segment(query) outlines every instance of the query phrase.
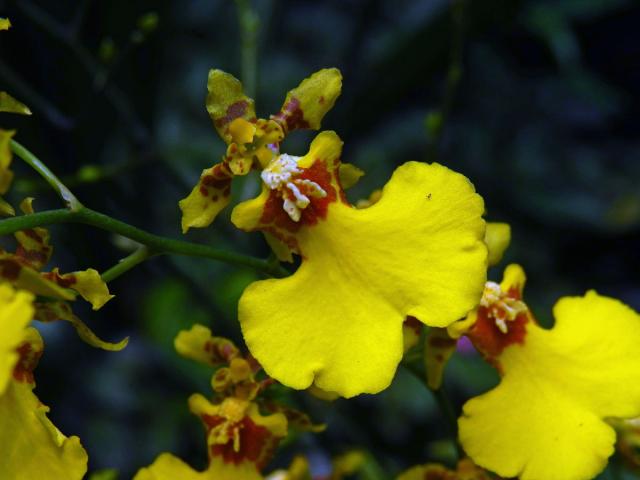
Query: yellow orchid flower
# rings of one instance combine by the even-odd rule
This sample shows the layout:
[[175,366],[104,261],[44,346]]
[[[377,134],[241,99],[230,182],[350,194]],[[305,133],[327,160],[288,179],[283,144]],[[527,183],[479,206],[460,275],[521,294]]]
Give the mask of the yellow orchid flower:
[[280,440],[286,436],[289,424],[284,410],[263,416],[255,399],[262,388],[269,383],[269,379],[257,382],[254,374],[261,368],[249,359],[242,358],[233,343],[221,337],[214,337],[209,329],[201,325],[194,325],[191,330],[180,332],[174,343],[177,350],[183,356],[211,366],[228,365],[217,369],[210,382],[218,400],[212,402],[200,394],[193,394],[189,400],[190,411],[201,419],[206,430],[209,459],[208,469],[201,472],[196,471],[179,459],[168,453],[161,454],[152,465],[139,471],[133,480],[195,479],[209,480],[263,480],[261,471],[270,460]]
[[398,168],[382,193],[380,200],[369,208],[357,209],[347,203],[338,176],[342,143],[334,132],[326,131],[318,134],[304,158],[281,154],[262,172],[263,190],[257,198],[238,204],[232,214],[232,223],[246,231],[259,230],[273,235],[302,257],[302,264],[291,277],[255,282],[246,289],[239,302],[239,319],[248,348],[271,377],[292,388],[305,389],[313,383],[321,389],[348,397],[363,393],[377,393],[389,385],[403,353],[403,322],[407,316],[413,316],[430,326],[446,326],[463,316],[478,303],[486,275],[486,248],[484,241],[483,201],[467,178],[440,165],[409,162]]
[[[257,118],[253,100],[245,95],[240,81],[228,73],[218,70],[210,70],[208,80],[207,110],[219,134],[228,146],[221,162],[203,171],[198,183],[187,197],[179,202],[182,213],[182,229],[185,234],[191,227],[205,227],[211,224],[219,212],[229,203],[232,179],[236,175],[246,175],[253,168],[264,168],[278,153],[280,143],[288,132],[298,129],[319,129],[322,118],[333,106],[341,91],[342,78],[339,70],[332,68],[318,71],[305,80],[297,87],[289,92],[280,111],[269,119]],[[350,169],[347,173],[351,179],[358,174]]]
[[508,265],[501,284],[488,282],[480,306],[465,321],[467,335],[483,356],[499,370],[502,378],[500,384],[488,393],[472,399],[465,404],[459,423],[460,443],[475,463],[504,477],[517,477],[523,480],[585,480],[595,477],[605,466],[614,449],[615,431],[604,419],[637,417],[640,413],[640,315],[619,301],[590,291],[584,297],[563,297],[554,306],[555,326],[549,330],[540,328],[521,297],[526,275],[519,265]]
[[51,422],[45,414],[50,410],[40,402],[33,392],[35,385],[33,372],[43,351],[43,343],[38,331],[28,325],[34,316],[33,295],[28,292],[14,290],[9,284],[1,283],[0,291],[0,443],[3,447],[3,460],[0,464],[0,478],[14,479],[51,478],[62,478],[72,480],[81,480],[87,469],[87,455],[77,437],[66,438]]

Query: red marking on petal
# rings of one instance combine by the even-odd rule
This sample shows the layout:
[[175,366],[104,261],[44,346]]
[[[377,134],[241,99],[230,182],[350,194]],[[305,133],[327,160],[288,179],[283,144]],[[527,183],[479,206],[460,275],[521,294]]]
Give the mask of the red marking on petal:
[[22,234],[23,233],[30,238],[38,243],[43,243],[43,239],[42,238],[35,230],[31,229],[25,229],[27,230],[22,230]]
[[412,316],[408,316],[403,323],[403,326],[409,328],[414,331],[415,335],[420,335],[421,332],[423,328],[423,323],[421,322],[416,318]]
[[279,123],[285,132],[297,129],[306,129],[310,128],[310,124],[304,119],[304,113],[300,106],[300,101],[295,97],[291,97],[290,101],[283,106],[281,111],[271,117],[271,118]]
[[22,267],[20,265],[17,261],[9,259],[2,259],[0,262],[0,276],[10,281],[15,281],[19,276]]
[[457,344],[457,340],[450,338],[439,336],[430,336],[429,341],[429,345],[435,348],[444,349],[452,348]]
[[53,272],[48,272],[42,273],[43,277],[54,282],[60,286],[64,288],[69,288],[76,283],[77,283],[77,279],[75,275],[71,274],[66,275],[64,278],[56,271],[51,271]]
[[[215,444],[210,446],[210,453],[212,457],[220,457],[226,463],[231,463],[237,465],[243,462],[247,461],[255,464],[257,469],[260,470],[266,466],[279,442],[279,439],[275,438],[267,428],[255,424],[250,418],[245,416],[238,422],[232,423],[220,416],[203,415],[202,418],[206,426],[208,432],[214,428],[227,423],[226,427],[230,441],[224,444]],[[233,432],[234,430],[238,432],[239,438],[238,450],[234,450]]]
[[13,371],[13,376],[16,381],[23,383],[34,383],[33,371],[37,365],[42,354],[42,350],[34,350],[31,344],[27,343],[24,343],[16,349],[20,357]]
[[16,249],[16,255],[22,259],[28,264],[35,267],[36,265],[40,266],[45,264],[48,260],[52,249],[50,248],[45,251],[39,250],[29,250],[25,249],[21,244]]
[[529,314],[525,312],[518,314],[514,320],[506,322],[508,329],[506,333],[501,332],[498,328],[495,322],[495,318],[491,315],[488,308],[480,306],[477,312],[477,321],[470,330],[467,335],[476,348],[487,360],[499,369],[499,365],[497,358],[509,345],[525,343],[527,325],[530,319]]
[[223,127],[231,122],[237,118],[243,117],[245,114],[249,105],[249,102],[245,100],[241,100],[232,104],[227,108],[225,116],[214,121],[215,126],[219,128]]

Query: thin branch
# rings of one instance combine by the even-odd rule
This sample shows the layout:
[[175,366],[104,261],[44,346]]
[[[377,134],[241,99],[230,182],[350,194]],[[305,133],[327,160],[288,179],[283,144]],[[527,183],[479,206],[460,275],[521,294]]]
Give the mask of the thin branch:
[[65,209],[51,210],[0,220],[0,235],[12,234],[17,231],[54,224],[73,223],[89,225],[107,231],[118,234],[135,241],[147,247],[149,256],[168,254],[174,254],[211,259],[236,266],[250,268],[272,277],[284,277],[290,273],[280,265],[276,265],[265,259],[261,259],[237,253],[217,249],[206,245],[173,239],[153,234],[126,223],[85,207],[81,208],[75,211]]
[[130,270],[150,257],[150,252],[146,246],[141,246],[128,256],[122,259],[115,265],[103,273],[101,275],[102,280],[108,283]]
[[70,210],[75,211],[82,209],[82,204],[75,196],[49,168],[32,153],[18,142],[11,140],[10,143],[12,151],[41,175],[56,192],[65,203]]

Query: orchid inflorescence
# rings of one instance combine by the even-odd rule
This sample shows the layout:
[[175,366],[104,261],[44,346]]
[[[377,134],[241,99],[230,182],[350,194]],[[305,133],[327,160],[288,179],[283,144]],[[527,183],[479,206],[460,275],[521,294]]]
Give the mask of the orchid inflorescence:
[[[241,82],[226,72],[210,70],[206,107],[215,128],[227,147],[221,161],[203,171],[196,186],[180,203],[183,232],[209,226],[230,202],[235,177],[257,172],[261,188],[257,197],[236,204],[230,222],[244,232],[262,232],[279,262],[297,262],[293,274],[251,282],[238,301],[238,319],[248,351],[200,324],[179,333],[174,342],[178,354],[210,367],[211,392],[191,395],[187,407],[204,425],[208,459],[206,470],[198,471],[171,453],[161,453],[152,464],[139,470],[134,480],[208,479],[212,480],[317,479],[304,455],[295,458],[288,469],[274,471],[269,465],[280,443],[293,430],[320,433],[326,426],[314,423],[308,415],[268,394],[274,388],[300,389],[327,400],[379,393],[389,386],[399,365],[412,352],[422,352],[426,386],[439,392],[445,368],[460,339],[466,337],[484,359],[498,371],[501,382],[493,389],[466,402],[457,423],[459,443],[464,454],[455,469],[437,464],[417,465],[400,474],[397,480],[520,478],[524,480],[587,480],[604,469],[616,446],[629,463],[639,469],[640,426],[640,315],[619,301],[589,290],[584,296],[560,298],[553,309],[555,326],[542,329],[524,298],[525,273],[521,265],[507,265],[501,283],[487,279],[487,267],[498,264],[511,239],[509,225],[485,222],[483,200],[465,176],[437,163],[408,162],[398,167],[384,187],[354,207],[345,193],[365,172],[341,160],[343,142],[335,131],[319,131],[303,156],[282,152],[285,137],[300,129],[320,130],[322,121],[341,93],[342,75],[335,67],[317,71],[287,94],[280,110],[266,118],[257,117],[254,101],[244,93]],[[70,321],[85,342],[112,352],[126,347],[127,338],[114,344],[98,338],[71,308],[79,295],[97,310],[113,297],[100,273],[92,268],[65,274],[47,267],[54,255],[49,230],[39,225],[15,230],[16,249],[0,252],[0,432],[3,448],[0,457],[0,477],[17,479],[48,478],[81,479],[86,474],[88,457],[78,437],[63,435],[46,416],[49,409],[34,396],[35,368],[44,350],[43,340],[33,322]],[[15,131],[0,130],[0,195],[11,188]],[[366,452],[352,451],[334,460],[331,480],[356,473],[366,462]],[[29,114],[29,108],[5,92],[0,92],[0,111]],[[33,198],[25,198],[18,206],[25,219],[34,217]],[[0,198],[0,212],[9,218],[17,215],[13,205]],[[11,23],[3,18],[0,29],[7,30]]]

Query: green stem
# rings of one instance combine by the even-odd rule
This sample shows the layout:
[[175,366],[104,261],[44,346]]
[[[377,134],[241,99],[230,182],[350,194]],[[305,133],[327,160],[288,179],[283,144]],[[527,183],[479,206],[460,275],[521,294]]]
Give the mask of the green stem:
[[429,135],[429,143],[427,153],[427,162],[433,162],[437,160],[439,149],[444,128],[449,118],[453,105],[457,89],[463,70],[463,49],[466,30],[466,24],[465,13],[467,0],[453,0],[451,10],[452,20],[453,26],[452,31],[450,57],[443,98],[439,111],[430,113],[427,119],[427,128]]
[[56,192],[65,203],[68,208],[72,211],[77,211],[83,208],[82,204],[75,196],[49,168],[45,165],[31,152],[15,140],[11,140],[10,143],[12,151],[41,175],[45,180]]
[[290,273],[280,265],[274,265],[266,260],[245,255],[216,249],[210,246],[158,236],[98,212],[85,207],[81,207],[76,210],[61,209],[57,210],[51,210],[0,220],[0,235],[12,234],[17,231],[47,225],[66,223],[76,223],[88,225],[126,237],[148,247],[149,256],[165,254],[176,254],[188,256],[207,258],[240,267],[247,267],[273,277],[281,277],[286,276]]
[[443,385],[439,389],[435,390],[429,389],[433,395],[438,405],[440,410],[444,416],[451,434],[458,458],[462,458],[464,454],[458,442],[458,430],[457,417],[452,404]]
[[245,93],[251,98],[255,98],[257,85],[257,37],[259,25],[259,19],[257,13],[252,8],[250,0],[236,0],[236,4],[238,13],[238,19],[241,35],[241,77]]
[[115,265],[106,271],[101,276],[103,281],[108,283],[125,273],[140,263],[141,263],[151,256],[147,246],[141,246],[128,256],[122,259]]
[[404,359],[401,365],[414,375],[432,394],[440,410],[443,415],[448,429],[451,436],[454,447],[459,458],[463,458],[464,454],[458,442],[458,431],[457,416],[450,400],[443,386],[436,390],[431,389],[428,385],[426,375],[423,369],[414,363],[409,362]]

